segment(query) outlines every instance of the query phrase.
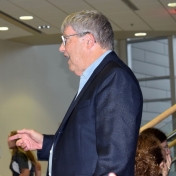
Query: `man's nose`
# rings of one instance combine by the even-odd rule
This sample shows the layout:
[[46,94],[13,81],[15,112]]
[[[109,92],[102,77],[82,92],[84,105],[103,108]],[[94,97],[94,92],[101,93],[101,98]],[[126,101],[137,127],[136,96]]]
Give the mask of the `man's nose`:
[[62,43],[59,48],[60,53],[61,52],[64,52],[65,51],[65,47],[63,43]]

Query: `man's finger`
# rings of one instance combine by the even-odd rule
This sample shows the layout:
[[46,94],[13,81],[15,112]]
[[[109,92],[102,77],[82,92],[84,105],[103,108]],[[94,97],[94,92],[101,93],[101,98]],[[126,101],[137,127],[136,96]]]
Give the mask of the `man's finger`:
[[17,139],[20,139],[21,138],[21,134],[16,134],[16,135],[9,137],[8,140],[9,141]]
[[19,130],[17,130],[18,135],[19,134],[23,134],[28,133],[29,130],[24,128],[25,129]]

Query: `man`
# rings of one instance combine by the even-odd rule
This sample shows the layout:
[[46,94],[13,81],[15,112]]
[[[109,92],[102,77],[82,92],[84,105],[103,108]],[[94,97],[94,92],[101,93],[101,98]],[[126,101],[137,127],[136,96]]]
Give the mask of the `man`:
[[114,46],[114,37],[112,28],[107,18],[102,14],[93,10],[85,10],[69,15],[64,21],[61,27],[63,44],[60,46],[60,50],[68,60],[69,69],[80,77],[80,83],[78,91],[69,108],[62,122],[55,135],[43,135],[31,130],[19,130],[16,136],[9,138],[11,140],[18,138],[17,145],[21,146],[26,150],[33,150],[38,149],[38,158],[41,160],[49,160],[48,175],[57,176],[106,176],[111,172],[121,176],[134,176],[134,163],[137,141],[141,119],[143,100],[141,91],[137,80],[132,72],[118,57],[113,50]]

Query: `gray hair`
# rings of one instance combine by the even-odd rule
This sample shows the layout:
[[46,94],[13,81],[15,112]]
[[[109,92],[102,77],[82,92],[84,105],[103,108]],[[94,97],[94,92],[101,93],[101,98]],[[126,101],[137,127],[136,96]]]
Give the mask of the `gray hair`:
[[90,32],[94,37],[96,42],[100,44],[101,47],[105,49],[109,49],[113,50],[114,48],[114,35],[111,24],[110,23],[106,16],[105,17],[102,13],[95,10],[82,10],[82,11],[70,14],[70,15],[66,17],[62,24],[61,28],[61,32],[63,33],[67,27],[71,26],[77,33]]

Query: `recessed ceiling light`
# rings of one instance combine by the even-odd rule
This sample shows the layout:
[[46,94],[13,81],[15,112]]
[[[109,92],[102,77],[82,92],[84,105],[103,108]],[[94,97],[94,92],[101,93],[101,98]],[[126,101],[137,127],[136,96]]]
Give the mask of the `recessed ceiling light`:
[[33,16],[20,16],[19,19],[22,20],[32,20],[33,18]]
[[168,3],[168,6],[171,7],[176,7],[176,2],[172,2],[174,3]]
[[0,31],[5,31],[9,29],[8,27],[0,27]]
[[148,33],[141,32],[140,33],[136,33],[133,35],[138,36],[146,36],[147,34]]
[[48,25],[42,25],[37,27],[39,28],[37,29],[49,29],[51,27]]

